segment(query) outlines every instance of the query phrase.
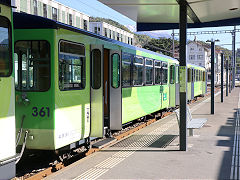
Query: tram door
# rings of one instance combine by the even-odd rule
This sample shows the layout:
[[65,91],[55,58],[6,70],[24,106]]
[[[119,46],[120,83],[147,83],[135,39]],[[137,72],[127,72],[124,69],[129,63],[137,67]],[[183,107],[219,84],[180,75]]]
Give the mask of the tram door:
[[176,105],[180,105],[179,93],[180,89],[178,88],[180,88],[179,83],[179,67],[180,66],[176,65],[176,82],[175,80],[176,84]]
[[103,72],[103,90],[104,106],[104,127],[108,127],[108,128],[110,127],[109,110],[109,71],[108,73],[109,67],[109,62],[110,50],[108,49],[104,49],[104,58],[103,67],[104,65]]
[[175,70],[176,72],[175,68],[175,64],[171,64],[173,65],[170,65],[170,77],[169,92],[169,97],[170,95],[169,99],[170,103],[169,101],[170,107],[175,107],[176,103],[176,86],[175,81],[176,83],[175,79],[176,77]]
[[103,102],[104,104],[103,93],[103,46],[101,45],[91,45],[91,137],[102,137],[104,133],[104,107]]
[[191,84],[191,100],[194,99],[194,83],[196,79],[195,80],[196,73],[194,69],[192,67],[191,69],[192,73]]
[[104,49],[104,72],[104,77],[103,79],[104,89],[103,93],[104,97],[104,126],[110,128],[110,130],[121,130],[122,128],[122,104],[121,83],[121,51],[116,51],[108,49]]
[[121,51],[114,50],[110,50],[109,59],[109,111],[110,125],[110,129],[113,130],[121,130],[122,128],[122,97],[121,78]]

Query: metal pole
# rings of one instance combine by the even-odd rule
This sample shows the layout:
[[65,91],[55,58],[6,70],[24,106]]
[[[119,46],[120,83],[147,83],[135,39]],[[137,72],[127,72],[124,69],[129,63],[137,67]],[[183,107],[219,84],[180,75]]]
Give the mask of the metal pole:
[[186,90],[187,86],[186,79],[187,81],[186,74],[186,52],[187,32],[187,4],[185,0],[181,0],[177,3],[179,3],[180,9],[180,23],[179,27],[180,31],[180,51],[179,49],[180,55],[180,150],[183,151],[187,151],[187,127],[186,120],[187,116],[186,111],[186,106],[187,102],[186,95]]
[[223,53],[221,53],[221,102],[223,102],[223,67],[224,57]]
[[229,61],[227,59],[226,61],[226,96],[228,96],[228,84],[229,78],[227,77],[229,77],[228,73],[229,63],[228,65]]
[[173,48],[173,59],[175,56],[174,57],[175,54],[175,46],[174,42],[175,44],[174,39],[175,39],[174,36],[174,28],[173,30],[173,34],[172,32],[173,36],[173,40],[172,44]]
[[[231,93],[231,73],[233,73],[231,72],[231,66],[232,66],[232,58],[231,58],[231,64],[229,63],[229,66],[228,66],[229,67],[229,93]],[[230,61],[229,62],[230,62]]]
[[236,62],[236,55],[235,51],[236,37],[236,26],[234,26],[233,37],[233,67],[232,71],[233,73],[232,82],[233,88],[235,88],[235,76]]
[[211,114],[214,114],[214,81],[215,77],[213,76],[215,76],[214,69],[215,71],[214,65],[215,67],[214,63],[215,47],[215,43],[213,39],[211,42]]

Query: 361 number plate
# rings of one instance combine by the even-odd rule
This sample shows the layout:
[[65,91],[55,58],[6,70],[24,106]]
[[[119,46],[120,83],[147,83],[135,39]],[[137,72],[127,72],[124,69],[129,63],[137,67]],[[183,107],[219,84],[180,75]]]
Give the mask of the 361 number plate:
[[49,117],[50,115],[50,108],[48,107],[43,107],[39,108],[37,107],[33,107],[32,110],[32,116],[36,117],[40,116],[41,117],[45,117],[45,116]]

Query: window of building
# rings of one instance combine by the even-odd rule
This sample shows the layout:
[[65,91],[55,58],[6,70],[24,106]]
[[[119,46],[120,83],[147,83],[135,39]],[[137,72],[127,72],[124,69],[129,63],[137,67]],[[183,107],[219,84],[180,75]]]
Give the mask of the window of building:
[[33,7],[34,15],[38,15],[37,8],[37,0],[33,0]]
[[43,17],[47,18],[47,5],[45,4],[43,4]]
[[167,84],[168,82],[168,64],[166,62],[162,62],[162,84]]
[[148,85],[152,85],[153,83],[153,60],[150,60],[146,59],[145,62],[145,70],[146,84]]
[[15,82],[16,88],[17,90],[26,91],[47,91],[50,87],[50,52],[50,44],[46,41],[40,41],[34,40],[36,41],[20,41],[16,42],[15,47],[15,69],[16,75],[15,73],[16,78]]
[[203,59],[203,55],[197,55],[197,59],[201,59],[199,60]]
[[202,51],[204,49],[200,48],[199,47],[199,51]]
[[121,34],[117,33],[117,38],[118,42],[120,39],[120,35]]
[[120,58],[119,54],[116,53],[112,55],[111,60],[111,64],[112,66],[111,71],[111,75],[112,81],[111,79],[111,84],[113,88],[118,88],[120,85]]
[[155,61],[155,66],[154,64],[155,70],[155,84],[161,84],[161,62],[159,61]]
[[73,19],[72,18],[72,14],[69,14],[69,20],[68,18],[69,24],[70,25],[72,25]]
[[117,38],[115,36],[115,31],[113,31],[113,39]]
[[12,72],[12,46],[11,31],[11,27],[10,23],[8,19],[2,16],[0,16],[0,77],[3,77],[10,76]]
[[83,24],[84,30],[88,30],[87,20],[83,20]]
[[53,7],[52,8],[52,19],[56,21],[58,20],[57,17],[58,19],[57,14],[57,9]]
[[195,60],[195,55],[189,55],[189,59],[191,60]]
[[112,40],[112,32],[113,31],[109,30],[110,36],[109,36]]
[[199,66],[202,66],[202,63],[199,63]]
[[95,49],[93,50],[92,51],[92,68],[91,73],[92,71],[91,85],[93,89],[99,89],[101,86],[101,51],[99,49]]
[[122,86],[125,87],[131,86],[131,58],[132,60],[131,56],[132,58],[131,54],[125,53],[123,53],[122,56]]
[[107,36],[107,28],[104,28],[104,32],[106,38]]
[[98,32],[97,27],[94,27],[94,33],[97,34]]
[[136,86],[143,85],[143,79],[144,63],[143,58],[139,57],[135,57],[134,59],[133,68],[133,85],[138,85]]
[[72,42],[60,41],[60,46],[59,44],[60,49],[59,54],[59,89],[62,90],[77,90],[84,89],[85,87],[86,76],[85,71],[85,48],[83,44],[73,43]]
[[190,47],[190,51],[194,51],[194,48],[192,47]]

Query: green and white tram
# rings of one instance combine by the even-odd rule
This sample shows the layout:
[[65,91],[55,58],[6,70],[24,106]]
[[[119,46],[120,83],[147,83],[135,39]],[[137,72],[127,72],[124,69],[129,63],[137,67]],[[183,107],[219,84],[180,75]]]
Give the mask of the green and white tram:
[[13,51],[12,34],[12,15],[11,0],[0,0],[0,148],[0,179],[9,179],[15,177],[15,154],[16,156],[15,143],[15,99],[14,76],[12,58],[13,60],[13,56],[12,49]]
[[[21,123],[24,131],[29,131],[26,147],[29,149],[50,150],[64,150],[74,148],[79,145],[79,140],[91,137],[102,137],[107,132],[121,130],[123,125],[134,120],[156,112],[176,106],[179,102],[178,97],[179,92],[178,71],[179,62],[175,59],[147,50],[128,45],[93,33],[42,17],[20,13],[14,13],[14,26],[16,77],[16,117],[17,129],[21,128]],[[193,87],[193,91],[197,91],[195,97],[206,92],[198,90],[200,84],[204,84],[203,78],[198,78],[195,82],[199,84]],[[204,71],[206,69],[191,65],[192,69]]]

